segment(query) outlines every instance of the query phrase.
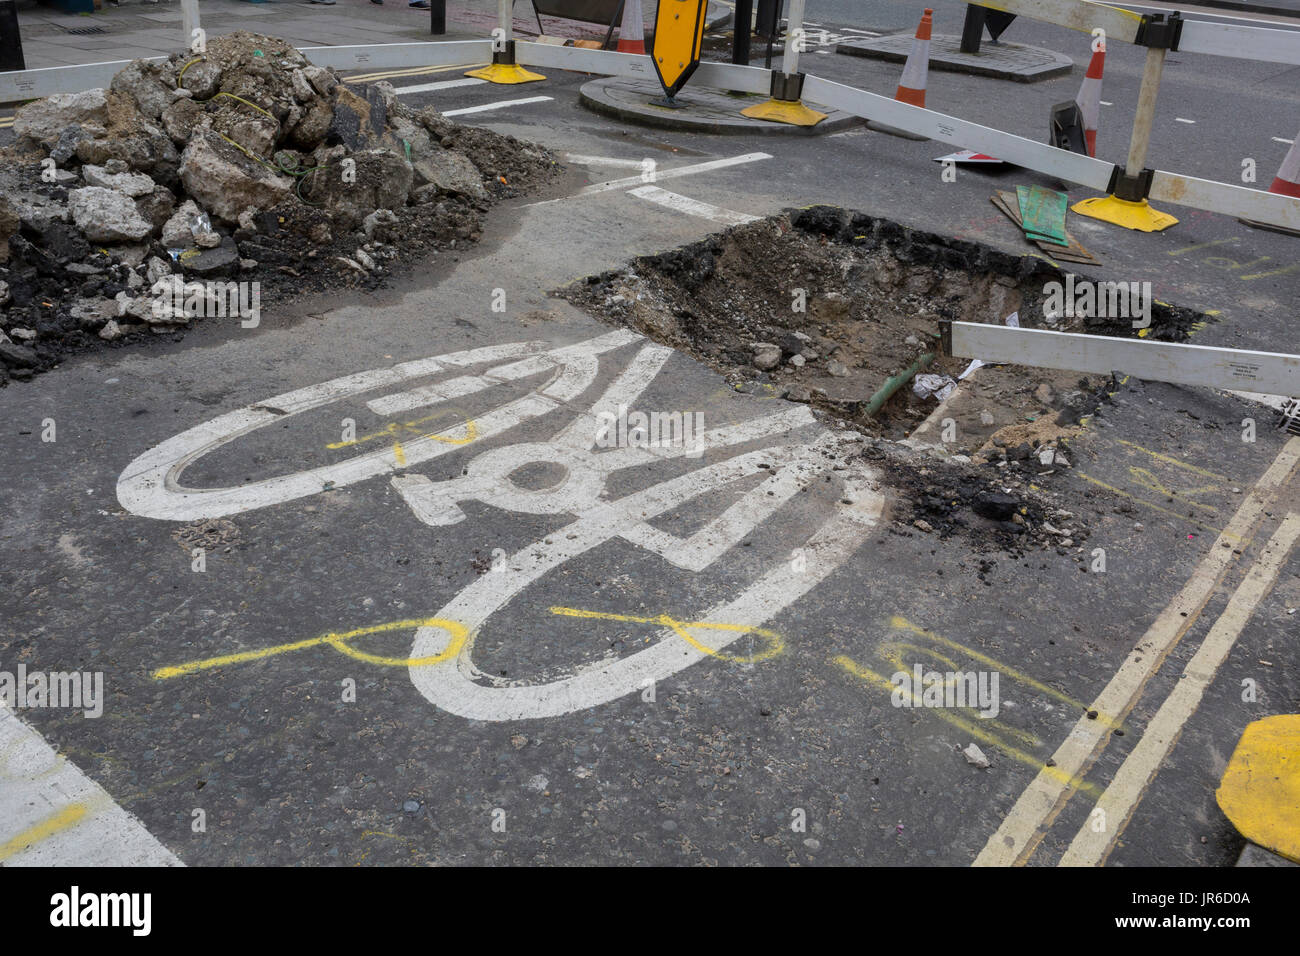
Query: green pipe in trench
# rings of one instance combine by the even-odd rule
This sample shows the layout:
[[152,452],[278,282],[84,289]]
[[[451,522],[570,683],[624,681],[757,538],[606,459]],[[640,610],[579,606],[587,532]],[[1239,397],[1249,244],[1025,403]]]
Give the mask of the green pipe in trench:
[[904,371],[887,379],[881,387],[875,392],[867,403],[864,410],[866,416],[873,417],[888,400],[904,385],[923,369],[928,368],[935,358],[935,353],[925,353]]

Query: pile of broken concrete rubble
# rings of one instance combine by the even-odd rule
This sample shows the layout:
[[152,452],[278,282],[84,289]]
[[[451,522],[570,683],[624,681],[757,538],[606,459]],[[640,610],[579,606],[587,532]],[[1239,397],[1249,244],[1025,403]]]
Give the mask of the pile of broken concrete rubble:
[[204,54],[180,53],[162,61],[134,60],[104,89],[52,96],[20,107],[14,123],[15,144],[0,157],[0,383],[52,366],[61,354],[146,331],[174,332],[196,318],[191,309],[156,308],[159,281],[256,280],[301,291],[344,283],[372,286],[398,261],[477,239],[488,204],[547,177],[556,165],[545,151],[505,136],[453,124],[431,107],[417,113],[404,106],[387,83],[350,88],[331,70],[312,65],[303,54],[279,39],[241,32],[211,40]]

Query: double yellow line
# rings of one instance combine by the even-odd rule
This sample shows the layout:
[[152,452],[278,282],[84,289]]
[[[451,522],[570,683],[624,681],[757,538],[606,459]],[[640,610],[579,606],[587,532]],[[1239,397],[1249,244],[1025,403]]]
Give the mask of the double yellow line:
[[345,78],[344,82],[349,84],[373,82],[388,79],[420,76],[444,72],[462,71],[488,65],[484,63],[462,64],[433,67],[415,67],[391,70],[353,76]]

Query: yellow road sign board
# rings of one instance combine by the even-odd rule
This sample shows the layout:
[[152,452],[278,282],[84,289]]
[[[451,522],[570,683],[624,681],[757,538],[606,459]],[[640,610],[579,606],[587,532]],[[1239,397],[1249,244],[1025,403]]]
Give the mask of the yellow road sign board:
[[703,38],[708,0],[659,0],[656,16],[651,55],[655,70],[666,93],[670,97],[679,92],[699,64]]

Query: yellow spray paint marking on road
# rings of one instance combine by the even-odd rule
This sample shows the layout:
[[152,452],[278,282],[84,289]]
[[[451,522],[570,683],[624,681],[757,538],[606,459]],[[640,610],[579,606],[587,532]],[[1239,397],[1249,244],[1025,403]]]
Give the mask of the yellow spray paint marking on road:
[[[1242,262],[1227,256],[1217,255],[1211,256],[1195,255],[1198,260],[1203,264],[1238,273],[1237,278],[1243,281],[1249,281],[1271,276],[1284,274],[1300,270],[1300,262],[1264,271],[1240,274],[1244,270],[1275,260],[1268,256],[1263,256],[1248,262]],[[1240,236],[1197,244],[1168,252],[1168,256],[1180,256],[1192,253],[1200,253],[1207,249],[1226,244],[1238,243]]]
[[[1075,472],[1080,478],[1092,484],[1129,499],[1135,503],[1169,515],[1183,521],[1188,522],[1204,530],[1220,534],[1240,544],[1248,543],[1249,539],[1244,539],[1228,530],[1219,528],[1187,515],[1147,501],[1132,494],[1122,489],[1090,476],[1082,472]],[[1038,490],[1038,486],[1031,486]]]
[[49,817],[0,845],[0,863],[23,851],[32,845],[70,828],[80,822],[88,816],[90,809],[85,803],[70,803]]
[[[597,620],[609,620],[630,623],[649,624],[668,628],[694,648],[710,656],[729,662],[745,664],[755,663],[771,659],[783,653],[785,649],[784,640],[775,632],[754,626],[709,622],[683,622],[666,615],[650,616],[634,616],[554,606],[549,609],[553,614],[570,617]],[[706,646],[691,635],[688,629],[711,630],[753,634],[768,640],[768,645],[764,650],[744,657],[726,654]]]
[[[1079,710],[1088,710],[1083,702],[1037,680],[1025,673],[1002,663],[982,653],[929,630],[920,627],[901,616],[894,616],[890,623],[893,629],[910,631],[967,656],[984,664],[990,668],[1006,675],[1012,679],[1058,701],[1067,707]],[[1109,715],[1098,713],[1096,720],[1104,726],[1122,726],[1117,722],[1113,722]]]
[[[961,679],[956,672],[961,670],[955,659],[934,649],[903,641],[889,641],[878,649],[886,661],[895,667],[895,672],[910,672],[911,666],[904,653],[913,652],[912,663],[919,663],[922,658],[928,657],[948,667],[952,678],[941,681],[937,686],[943,690],[945,701],[951,691],[954,698],[963,688]],[[1000,733],[1016,738],[1023,747],[1039,747],[1044,741],[1032,733],[1005,724],[992,718],[982,718],[982,722],[996,727]],[[915,703],[917,699],[915,694],[909,692]]]
[[1166,486],[1150,470],[1130,465],[1130,474],[1139,486],[1149,489],[1164,497],[1185,503],[1191,506],[1217,513],[1219,508],[1206,503],[1191,500],[1191,495],[1202,494],[1218,490],[1219,485],[1209,485],[1191,489],[1181,492]]
[[[1045,767],[1043,759],[1008,745],[1004,738],[989,732],[973,721],[941,708],[926,708],[915,694],[907,691],[915,707],[929,711],[947,723],[963,731],[972,737],[1000,750],[1014,759],[1050,776],[1059,776],[1062,784],[1082,792],[1097,795],[1101,792],[1096,785],[1074,778],[1053,767]],[[892,694],[898,689],[892,681],[880,674],[857,663],[844,654],[833,658],[833,662],[857,679]]]
[[[1136,486],[1153,492],[1162,497],[1217,516],[1221,513],[1219,507],[1203,501],[1193,500],[1194,496],[1204,496],[1222,491],[1226,476],[1144,447],[1132,441],[1120,440],[1119,445],[1147,457],[1149,468],[1133,464],[1128,467],[1129,475]],[[1137,504],[1166,514],[1216,534],[1226,534],[1240,545],[1242,540],[1213,524],[1153,502],[1079,470],[1076,476],[1090,483],[1126,498]],[[1212,483],[1207,483],[1185,487],[1176,487],[1177,481],[1188,479],[1184,473],[1189,473],[1203,479],[1212,479]],[[1168,466],[1176,471],[1160,474],[1155,471],[1158,466]]]
[[1222,481],[1227,480],[1227,476],[1196,466],[1145,447],[1131,441],[1120,439],[1119,444],[1143,453],[1157,460],[1208,478],[1212,478]]
[[[422,433],[422,426],[433,419],[446,416],[449,412],[441,411],[421,418],[406,422],[393,422],[378,430],[351,440],[329,443],[325,447],[332,450],[350,447],[379,439],[393,439],[396,446],[396,438],[399,432],[415,432],[418,439],[429,439],[450,445],[463,445],[473,442],[478,436],[477,426],[473,419],[466,419],[464,425],[465,435],[461,438],[453,438],[436,432]],[[405,464],[403,459],[399,464]]]
[[[455,657],[466,643],[468,632],[464,625],[447,619],[428,618],[397,621],[338,633],[328,633],[314,638],[283,644],[261,649],[199,660],[179,665],[160,668],[154,671],[152,676],[159,680],[191,675],[203,671],[263,659],[313,647],[328,646],[353,659],[381,666],[410,668],[435,665]],[[431,627],[443,629],[450,637],[446,648],[439,654],[419,658],[395,657],[369,654],[352,647],[350,642],[367,635]]]

